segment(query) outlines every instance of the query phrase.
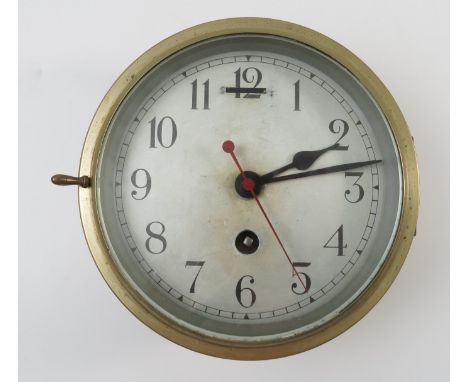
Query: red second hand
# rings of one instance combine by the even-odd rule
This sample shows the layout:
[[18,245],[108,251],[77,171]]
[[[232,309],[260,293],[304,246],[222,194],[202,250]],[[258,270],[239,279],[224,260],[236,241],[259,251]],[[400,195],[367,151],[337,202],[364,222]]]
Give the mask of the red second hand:
[[272,231],[280,246],[291,266],[295,274],[301,283],[305,290],[306,286],[302,280],[284,246],[276,231],[266,213],[256,194],[254,190],[255,182],[251,179],[246,176],[234,152],[235,147],[234,142],[228,140],[223,143],[222,147],[225,152],[231,155],[232,158],[240,172],[243,178],[242,187],[247,191],[251,193]]

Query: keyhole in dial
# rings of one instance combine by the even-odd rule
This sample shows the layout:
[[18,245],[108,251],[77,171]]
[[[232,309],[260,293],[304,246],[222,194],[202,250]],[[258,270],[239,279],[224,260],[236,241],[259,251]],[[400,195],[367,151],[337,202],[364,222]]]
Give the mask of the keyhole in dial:
[[259,246],[259,240],[257,235],[252,231],[248,230],[244,230],[238,234],[235,240],[235,245],[238,251],[243,254],[248,255],[255,253]]

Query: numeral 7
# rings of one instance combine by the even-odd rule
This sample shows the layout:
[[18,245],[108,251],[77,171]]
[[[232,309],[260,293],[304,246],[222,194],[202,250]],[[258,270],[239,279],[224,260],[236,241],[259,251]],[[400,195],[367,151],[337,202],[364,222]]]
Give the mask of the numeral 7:
[[195,293],[195,287],[196,281],[204,264],[205,264],[205,261],[186,261],[185,267],[192,266],[196,266],[200,267],[192,283],[189,291],[191,292],[189,293]]

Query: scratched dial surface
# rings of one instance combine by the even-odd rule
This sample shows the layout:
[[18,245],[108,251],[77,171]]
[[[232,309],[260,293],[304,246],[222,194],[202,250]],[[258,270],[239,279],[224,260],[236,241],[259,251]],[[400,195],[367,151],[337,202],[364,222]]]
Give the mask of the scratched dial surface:
[[[395,233],[401,202],[401,165],[393,137],[385,119],[372,99],[351,74],[321,53],[288,40],[265,36],[243,35],[216,39],[193,46],[169,58],[144,77],[122,103],[107,133],[100,161],[98,179],[98,201],[100,216],[113,258],[129,282],[154,308],[181,325],[210,336],[249,339],[287,337],[315,328],[338,316],[368,286],[384,262]],[[222,150],[226,140],[235,143],[234,151]],[[246,186],[245,178],[251,179],[252,189]]]

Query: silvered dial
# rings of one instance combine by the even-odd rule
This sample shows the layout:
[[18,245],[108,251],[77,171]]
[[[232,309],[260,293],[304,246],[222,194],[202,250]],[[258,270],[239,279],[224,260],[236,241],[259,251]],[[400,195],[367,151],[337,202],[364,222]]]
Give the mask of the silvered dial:
[[269,36],[244,35],[220,38],[197,44],[178,53],[157,66],[140,81],[120,106],[107,133],[99,167],[98,200],[100,215],[113,258],[129,282],[156,310],[184,327],[213,337],[249,340],[284,338],[315,328],[333,319],[368,286],[385,260],[398,220],[402,194],[399,156],[388,124],[373,100],[349,72],[317,51],[288,40]]

